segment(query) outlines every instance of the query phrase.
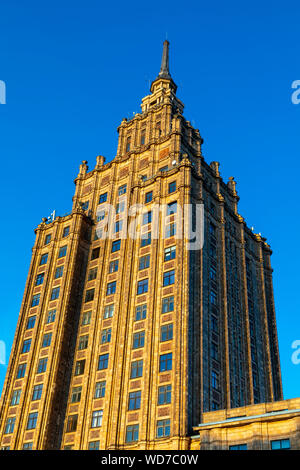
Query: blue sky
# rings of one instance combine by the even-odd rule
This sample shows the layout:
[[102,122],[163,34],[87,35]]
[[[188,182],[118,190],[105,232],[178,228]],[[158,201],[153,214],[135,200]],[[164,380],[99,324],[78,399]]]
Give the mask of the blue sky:
[[[149,82],[158,75],[163,40],[167,37],[170,42],[170,69],[178,88],[177,96],[185,103],[185,115],[204,137],[203,154],[207,161],[220,161],[222,178],[235,177],[240,198],[239,210],[250,226],[267,238],[273,250],[274,285],[283,382],[285,399],[300,396],[299,378],[300,366],[292,363],[292,342],[300,339],[300,299],[298,295],[300,254],[297,244],[300,225],[298,203],[299,198],[300,142],[299,136],[300,106],[291,103],[292,81],[300,79],[299,40],[299,3],[266,1],[198,1],[132,2],[68,1],[24,1],[6,0],[0,5],[0,80],[5,81],[7,89],[7,105],[0,105],[0,133],[2,224],[0,247],[1,254],[0,277],[0,339],[6,343],[7,359],[11,348],[34,242],[34,227],[55,208],[59,215],[71,210],[75,178],[81,161],[87,159],[92,169],[97,155],[102,154],[109,160],[114,157],[117,145],[117,128],[123,117],[130,117],[140,110],[141,98],[149,93]],[[0,389],[3,384],[6,367],[0,364]]]

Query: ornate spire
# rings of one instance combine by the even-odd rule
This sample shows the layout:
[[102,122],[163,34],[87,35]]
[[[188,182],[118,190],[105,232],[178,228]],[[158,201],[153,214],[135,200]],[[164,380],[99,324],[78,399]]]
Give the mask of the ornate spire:
[[163,52],[162,56],[161,67],[159,75],[160,79],[161,78],[171,79],[171,76],[169,72],[169,41],[167,40],[165,40],[163,44]]

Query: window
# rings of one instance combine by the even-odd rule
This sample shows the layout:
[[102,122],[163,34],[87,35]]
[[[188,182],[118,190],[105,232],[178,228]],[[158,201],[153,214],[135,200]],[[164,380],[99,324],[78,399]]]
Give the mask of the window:
[[101,333],[101,344],[109,343],[111,339],[111,328],[107,328],[109,329],[103,329]]
[[174,284],[175,280],[175,270],[170,270],[172,271],[168,271],[163,274],[163,285],[164,287],[167,286]]
[[216,258],[216,247],[214,245],[210,244],[209,251],[209,253],[212,258]]
[[71,398],[71,403],[75,403],[80,402],[81,398],[82,387],[80,385],[79,387],[75,387],[72,389]]
[[113,241],[112,245],[111,252],[115,252],[120,250],[121,244],[121,240],[117,240]]
[[166,404],[170,404],[171,402],[171,385],[163,385],[165,386],[160,386],[158,389],[158,405]]
[[139,260],[139,270],[140,270],[144,269],[149,268],[150,264],[150,255],[148,255],[141,257]]
[[39,285],[43,284],[44,278],[44,274],[46,273],[40,273],[42,274],[38,274],[36,278],[36,282],[35,284],[36,286]]
[[144,225],[148,224],[152,222],[152,211],[148,211],[147,213],[143,214],[142,219],[142,225]]
[[126,427],[126,442],[134,442],[138,441],[139,435],[139,425],[137,424],[133,425],[130,425]]
[[70,415],[68,418],[67,423],[67,427],[66,432],[72,432],[76,431],[77,427],[78,415]]
[[162,342],[170,340],[174,339],[173,338],[173,324],[171,323],[172,324],[163,325],[161,328],[161,336],[160,341]]
[[139,360],[131,363],[131,371],[130,378],[133,378],[142,377],[143,371],[143,360]]
[[151,244],[151,232],[146,232],[148,233],[143,233],[141,237],[141,247],[143,247],[147,246]]
[[33,295],[31,305],[31,307],[38,306],[39,304],[40,298],[40,294],[35,294],[37,295]]
[[111,261],[109,267],[109,273],[117,272],[118,270],[119,264],[119,260],[113,260],[115,261]]
[[135,349],[140,348],[144,346],[145,334],[145,333],[143,330],[142,332],[138,332],[133,334],[133,349]]
[[103,210],[99,212],[97,216],[97,222],[99,222],[103,220],[104,220],[105,216],[105,210]]
[[50,243],[51,239],[51,234],[47,234],[45,238],[45,240],[44,245],[48,245]]
[[23,450],[32,450],[33,448],[33,442],[28,442],[30,443],[24,443],[23,446]]
[[88,209],[89,205],[89,201],[85,201],[83,202],[82,203],[82,210],[86,211]]
[[58,268],[57,266],[55,273],[54,278],[57,279],[62,277],[63,276],[63,272],[64,266],[59,266]]
[[103,203],[107,201],[107,193],[104,193],[100,195],[99,200],[99,204]]
[[175,224],[174,222],[167,225],[166,224],[165,231],[165,237],[168,238],[169,238],[176,235],[176,222]]
[[34,429],[36,428],[38,413],[36,412],[32,412],[34,413],[30,413],[28,417],[27,427],[27,431],[29,429]]
[[7,419],[4,431],[4,434],[8,434],[13,433],[16,419],[16,417],[12,417]]
[[88,335],[84,335],[80,337],[79,340],[78,346],[78,350],[83,350],[87,348],[88,344]]
[[22,348],[21,353],[25,353],[29,352],[31,344],[31,339],[28,339],[24,341],[23,344]]
[[114,282],[111,282],[107,284],[107,288],[106,295],[111,295],[115,293],[116,291],[116,281],[112,281]]
[[126,183],[125,185],[120,186],[118,190],[118,195],[120,196],[126,193],[127,187]]
[[43,388],[43,384],[39,384],[35,386],[34,385],[32,400],[33,401],[42,399],[41,398]]
[[217,277],[216,273],[216,269],[212,267],[210,269],[210,274],[209,272],[210,278],[210,280],[215,281],[216,281]]
[[30,329],[34,328],[36,319],[36,316],[32,316],[28,318],[27,325],[26,329]]
[[167,216],[175,214],[177,211],[177,201],[170,203],[167,205]]
[[100,370],[107,369],[108,365],[109,354],[104,354],[99,356],[98,366],[98,370]]
[[114,311],[114,304],[110,304],[110,305],[105,306],[104,312],[104,316],[105,320],[107,318],[113,317]]
[[48,333],[43,336],[42,346],[41,346],[42,348],[47,347],[49,347],[51,343],[52,335],[52,333]]
[[218,333],[218,320],[213,316],[211,316],[211,330],[215,332],[216,333]]
[[247,444],[241,444],[237,445],[233,445],[229,446],[229,450],[247,450]]
[[85,325],[86,325],[90,324],[91,318],[91,316],[92,312],[90,311],[86,312],[84,312],[82,316],[82,323],[80,324]]
[[99,410],[97,411],[93,411],[92,420],[92,428],[100,428],[101,424],[102,424],[103,410]]
[[138,321],[146,318],[147,312],[147,304],[143,304],[136,307],[135,318],[136,321]]
[[212,342],[211,345],[211,357],[216,360],[218,360],[218,345],[216,343]]
[[165,166],[160,168],[159,170],[160,172],[164,172],[168,171],[168,165]]
[[62,257],[66,256],[67,250],[67,245],[64,246],[59,249],[59,251],[58,258],[62,258]]
[[17,389],[19,390],[14,390],[12,396],[11,400],[10,405],[18,405],[20,401],[21,391],[21,389]]
[[106,382],[107,381],[100,381],[102,382],[97,382],[95,388],[95,393],[94,398],[103,398],[105,396]]
[[41,256],[40,265],[43,265],[47,263],[48,257],[48,253],[45,254]]
[[64,238],[68,236],[70,231],[70,227],[68,226],[66,227],[64,227],[63,232],[63,233],[62,237]]
[[126,141],[126,152],[129,152],[130,150],[131,141],[131,137],[128,137]]
[[172,193],[176,191],[176,181],[172,181],[174,182],[169,183],[169,193]]
[[153,197],[153,192],[151,191],[149,192],[147,192],[145,196],[145,203],[150,203],[152,201]]
[[214,224],[210,223],[209,224],[209,231],[210,235],[211,235],[215,236],[216,232],[216,228]]
[[54,300],[58,299],[60,291],[60,287],[56,287],[52,289],[50,300]]
[[157,423],[157,437],[160,438],[170,436],[170,420],[168,419],[164,419],[166,420],[158,420]]
[[76,362],[75,367],[75,371],[74,375],[76,376],[81,375],[84,373],[85,365],[85,360],[80,360]]
[[94,298],[94,290],[96,289],[90,289],[86,291],[85,302],[89,302],[93,300]]
[[133,410],[140,409],[141,401],[141,391],[135,391],[137,392],[133,392],[129,393],[129,399],[128,406],[128,410]]
[[165,248],[164,253],[164,261],[169,261],[176,258],[176,246],[173,246]]
[[100,247],[96,247],[98,248],[95,248],[92,250],[91,259],[92,260],[99,258],[100,251]]
[[290,439],[282,439],[280,440],[275,440],[271,441],[271,450],[277,450],[290,449]]
[[140,145],[145,145],[146,131],[147,130],[143,129],[141,130]]
[[174,311],[174,296],[170,296],[162,299],[162,313],[166,313],[172,311]]
[[88,281],[96,279],[97,275],[97,268],[93,268],[89,270],[88,277]]
[[164,354],[160,356],[160,366],[159,371],[162,372],[169,370],[172,370],[172,353],[167,353],[169,354]]
[[40,373],[44,373],[46,371],[47,365],[47,358],[43,358],[39,360],[38,365],[37,371],[38,375]]
[[212,371],[211,378],[211,384],[212,388],[217,389],[218,389],[218,374],[214,371]]
[[117,203],[116,206],[116,214],[118,214],[124,212],[125,206],[125,201],[121,201]]
[[217,305],[217,294],[213,291],[211,291],[210,294],[210,300],[211,304],[216,305]]
[[26,363],[25,363],[18,365],[17,375],[17,379],[23,378],[25,374],[26,368]]
[[93,441],[91,442],[90,442],[88,446],[88,450],[99,450],[100,448],[100,441]]
[[138,295],[141,294],[148,292],[148,279],[144,279],[138,282],[137,293]]
[[115,227],[114,232],[117,233],[121,231],[122,229],[123,224],[123,220],[120,220],[115,222]]
[[54,309],[50,311],[49,310],[46,322],[47,324],[50,323],[54,322],[55,321],[56,313],[56,309]]

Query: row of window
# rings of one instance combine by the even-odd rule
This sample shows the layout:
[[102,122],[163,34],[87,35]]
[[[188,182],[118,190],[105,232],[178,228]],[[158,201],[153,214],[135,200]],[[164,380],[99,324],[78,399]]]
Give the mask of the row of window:
[[[44,373],[46,371],[48,358],[43,358],[39,360],[36,374]],[[18,366],[16,378],[19,379],[23,378],[25,375],[27,363],[23,363]]]
[[[63,231],[62,238],[64,238],[68,236],[70,231],[70,226],[66,226],[68,227],[64,227]],[[45,236],[44,245],[48,245],[50,243],[51,239],[51,234],[48,234]]]
[[[271,450],[287,450],[291,448],[290,445],[290,439],[282,439],[280,440],[274,440],[270,442],[271,446]],[[229,450],[246,450],[248,449],[247,444],[240,444],[238,445],[233,445],[229,446]]]

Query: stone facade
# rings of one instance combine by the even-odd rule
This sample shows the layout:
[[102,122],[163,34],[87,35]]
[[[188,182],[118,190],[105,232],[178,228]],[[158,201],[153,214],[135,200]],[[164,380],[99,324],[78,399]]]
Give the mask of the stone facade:
[[[142,111],[130,120],[124,119],[118,129],[119,136],[117,156],[107,164],[103,156],[98,156],[95,168],[89,172],[86,160],[80,165],[71,214],[51,221],[44,220],[36,229],[36,239],[7,374],[1,399],[0,422],[0,443],[2,447],[44,449],[85,449],[93,447],[103,449],[188,449],[193,428],[202,422],[202,414],[214,409],[230,408],[282,399],[282,392],[270,260],[271,250],[265,239],[248,228],[237,207],[239,199],[233,177],[226,183],[221,179],[218,162],[206,163],[202,154],[203,139],[183,116],[183,104],[176,96],[177,87],[168,72],[168,43],[165,42],[161,72],[151,86],[150,94],[142,100]],[[178,235],[186,220],[179,210],[185,206],[204,207],[204,249],[190,250],[187,239]],[[152,222],[146,214],[166,204],[171,210],[158,219],[160,237],[146,237],[144,241],[123,235],[125,226],[133,219],[126,211],[139,203],[145,216],[138,220],[138,229],[144,234],[151,234]],[[101,220],[107,215],[103,208],[109,203],[116,211],[112,238],[101,238]]]

